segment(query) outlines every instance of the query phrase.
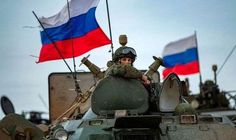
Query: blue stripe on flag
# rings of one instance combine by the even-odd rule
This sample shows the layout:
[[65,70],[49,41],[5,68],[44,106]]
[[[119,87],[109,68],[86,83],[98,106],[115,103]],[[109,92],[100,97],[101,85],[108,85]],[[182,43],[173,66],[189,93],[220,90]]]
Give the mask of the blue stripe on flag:
[[[92,8],[86,13],[75,17],[73,17],[66,23],[62,25],[57,27],[49,28],[45,29],[47,33],[51,38],[54,42],[62,40],[70,39],[71,38],[75,38],[83,36],[89,32],[98,28],[99,26],[97,22],[95,17],[95,13],[96,7]],[[45,31],[41,31],[41,40],[43,45],[52,43],[48,38],[45,32]]]
[[173,67],[178,64],[184,64],[195,61],[198,61],[197,49],[196,47],[194,48],[189,49],[184,52],[179,53],[171,55],[165,56],[163,58],[164,63],[165,67]]

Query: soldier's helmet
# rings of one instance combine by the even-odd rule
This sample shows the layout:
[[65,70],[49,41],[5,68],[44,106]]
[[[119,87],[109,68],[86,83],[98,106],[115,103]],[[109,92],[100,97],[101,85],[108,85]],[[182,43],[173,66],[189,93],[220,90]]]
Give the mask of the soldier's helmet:
[[132,59],[132,63],[134,62],[137,56],[136,52],[133,48],[125,46],[123,46],[119,48],[115,51],[114,57],[113,55],[113,60],[114,62],[118,62],[118,60],[122,58],[127,57]]

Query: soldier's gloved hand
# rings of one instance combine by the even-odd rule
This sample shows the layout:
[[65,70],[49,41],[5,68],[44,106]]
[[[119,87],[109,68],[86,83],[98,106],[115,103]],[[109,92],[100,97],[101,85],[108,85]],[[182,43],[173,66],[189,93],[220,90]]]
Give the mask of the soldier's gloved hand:
[[150,84],[150,81],[146,75],[142,75],[142,79],[141,77],[143,84],[148,85]]

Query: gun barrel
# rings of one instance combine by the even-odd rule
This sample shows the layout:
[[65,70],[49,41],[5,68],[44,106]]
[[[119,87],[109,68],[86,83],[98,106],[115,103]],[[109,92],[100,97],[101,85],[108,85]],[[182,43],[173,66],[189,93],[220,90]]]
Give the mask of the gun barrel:
[[104,77],[104,73],[99,70],[101,69],[90,61],[89,62],[88,58],[85,57],[80,61],[88,67],[88,68],[95,76],[96,77],[100,79],[102,79]]
[[149,70],[144,74],[150,77],[152,77],[152,76],[156,71],[157,73],[157,69],[162,65],[163,65],[163,61],[160,57],[158,58],[155,57],[154,59],[156,60],[149,66]]

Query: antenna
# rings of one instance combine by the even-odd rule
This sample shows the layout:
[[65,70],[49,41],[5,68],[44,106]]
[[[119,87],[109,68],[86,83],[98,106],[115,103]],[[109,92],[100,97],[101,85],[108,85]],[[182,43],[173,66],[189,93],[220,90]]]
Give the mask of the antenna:
[[41,94],[38,94],[38,96],[46,109],[48,110],[48,107],[46,103],[42,97]]
[[217,73],[217,75],[218,75],[224,66],[226,62],[227,62],[229,58],[232,54],[236,47],[236,45],[235,45],[228,55],[223,63]]
[[112,34],[111,29],[111,25],[109,11],[108,0],[106,0],[107,16],[108,16],[109,32],[111,41],[111,45],[112,59],[114,54],[113,47],[114,49],[113,45]]
[[[71,42],[72,50],[73,60],[74,72],[76,72],[76,66],[75,61],[74,48],[74,43],[73,38],[72,40],[71,38]],[[67,0],[67,4],[68,14],[69,21],[67,22],[69,22],[69,26],[71,26],[71,22],[70,18],[71,20],[70,9],[70,4],[68,0]],[[72,38],[72,31],[70,31],[70,37]],[[75,76],[74,76],[75,78],[77,77]]]
[[[72,73],[73,75],[74,80],[75,84],[75,91],[78,93],[82,92],[81,91],[81,90],[77,81],[76,70],[75,58],[74,51],[74,43],[73,39],[72,39],[71,39],[72,53],[73,57],[73,61],[74,73]],[[69,22],[69,26],[71,26],[71,22],[70,18],[71,20],[70,9],[70,4],[68,0],[67,0],[67,4],[68,14],[69,21],[67,22]],[[72,33],[70,30],[70,35],[71,37],[72,38]]]

